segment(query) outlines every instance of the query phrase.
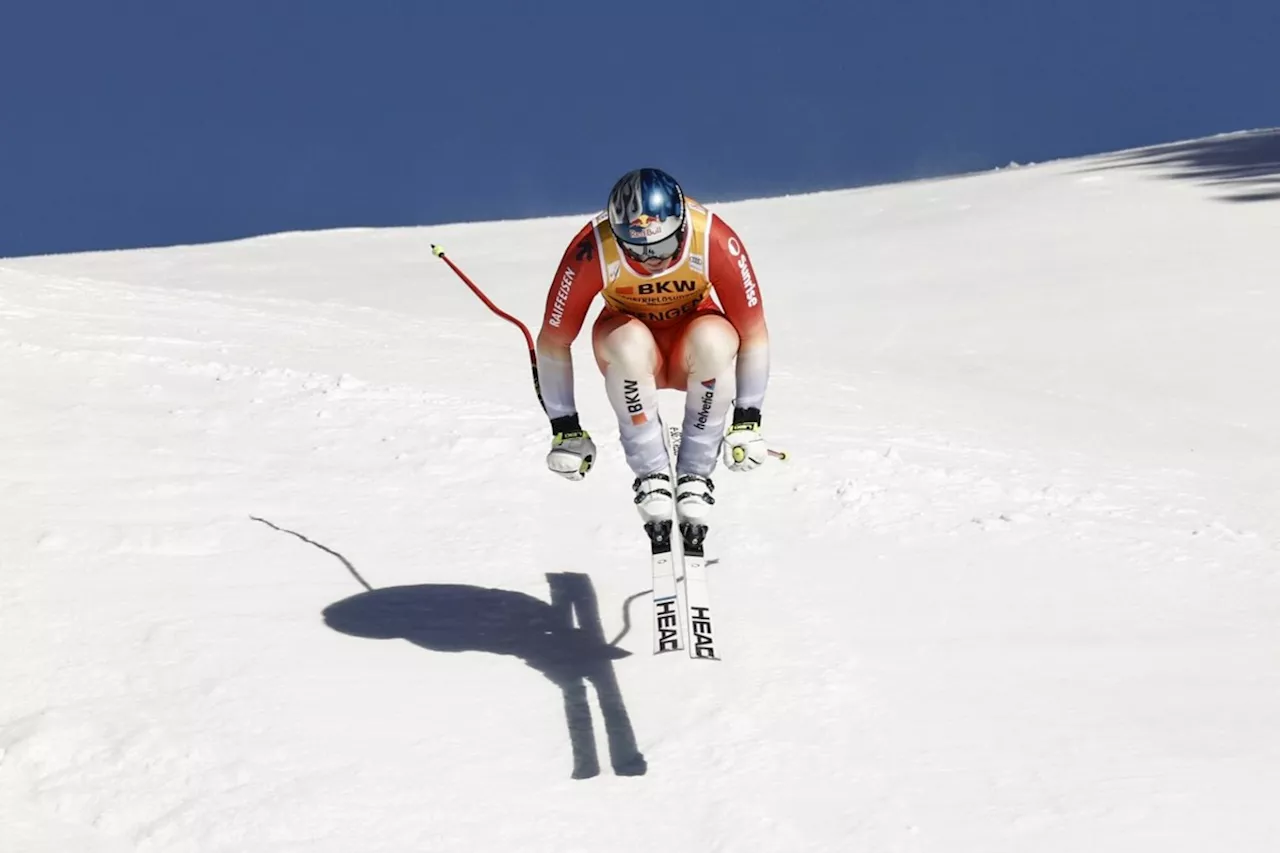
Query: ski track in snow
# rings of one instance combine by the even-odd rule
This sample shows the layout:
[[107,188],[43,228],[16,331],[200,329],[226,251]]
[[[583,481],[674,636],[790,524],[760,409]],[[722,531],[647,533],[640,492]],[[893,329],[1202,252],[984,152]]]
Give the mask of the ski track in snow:
[[[998,175],[726,206],[740,232],[775,211],[798,230],[753,240],[778,348],[765,430],[794,457],[749,475],[719,474],[710,581],[726,661],[713,665],[650,656],[644,597],[647,564],[609,414],[586,351],[579,348],[578,400],[603,456],[584,484],[563,484],[542,467],[547,435],[512,328],[492,317],[429,259],[426,236],[410,229],[282,236],[215,246],[0,262],[0,493],[7,518],[0,535],[0,849],[107,851],[535,850],[1264,851],[1280,832],[1269,804],[1280,782],[1276,489],[1275,404],[1230,396],[1228,413],[1205,375],[1161,331],[1182,321],[1172,298],[1143,351],[1124,345],[1125,295],[1087,322],[1101,356],[1037,345],[1038,337],[1071,339],[1074,303],[1047,286],[1042,300],[1062,323],[1024,331],[1026,305],[993,278],[984,247],[992,231],[1025,225],[1005,263],[1030,278],[1062,268],[1054,223],[1086,214],[1129,223],[1121,201],[1184,212],[1154,225],[1203,234],[1205,216],[1235,216],[1240,241],[1280,224],[1274,212],[1210,206],[1204,196],[1130,174],[1083,178],[1057,164]],[[616,776],[600,712],[609,682],[590,680],[600,776],[574,780],[565,712],[573,696],[539,642],[587,643],[588,624],[554,628],[553,573],[595,593],[601,632],[631,654],[610,665],[648,772]],[[431,229],[516,314],[535,321],[567,220]],[[329,629],[321,614],[340,601],[358,614],[363,582],[423,609],[444,626],[400,642]],[[1247,305],[1216,369],[1268,388],[1270,342],[1251,336],[1257,281],[1276,268],[1240,260],[1221,305]],[[1189,315],[1199,311],[1193,258],[1141,259],[1125,270],[1137,312],[1156,279],[1173,280]],[[851,252],[867,285],[803,327],[815,295],[837,300],[839,262]],[[868,232],[850,249],[809,234],[834,207]],[[1079,240],[1071,275],[1105,277],[1116,247]],[[488,602],[528,615],[477,624],[448,614]],[[792,241],[813,239],[793,295],[783,283]],[[516,253],[486,259],[487,241],[501,228]],[[1163,397],[1142,397],[1171,376],[1186,382]],[[901,255],[904,245],[938,253],[928,264]]]

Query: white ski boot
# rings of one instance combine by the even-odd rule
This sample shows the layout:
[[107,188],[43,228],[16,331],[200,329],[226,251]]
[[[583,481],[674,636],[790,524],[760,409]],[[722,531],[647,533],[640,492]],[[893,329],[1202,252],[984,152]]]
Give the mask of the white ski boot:
[[678,476],[675,500],[679,524],[707,525],[715,501],[713,496],[714,486],[710,477],[691,474],[683,474]]
[[664,471],[636,478],[633,484],[635,495],[634,501],[645,525],[652,522],[671,521],[674,503],[669,474]]

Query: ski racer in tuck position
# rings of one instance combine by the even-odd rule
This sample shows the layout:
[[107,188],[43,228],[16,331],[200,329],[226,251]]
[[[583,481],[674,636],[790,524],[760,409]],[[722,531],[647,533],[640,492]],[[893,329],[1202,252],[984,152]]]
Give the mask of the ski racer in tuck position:
[[[760,289],[744,244],[725,221],[686,195],[675,179],[660,169],[646,168],[628,172],[611,188],[606,209],[584,226],[565,251],[551,285],[536,346],[537,367],[554,438],[546,462],[552,471],[573,481],[584,478],[598,452],[589,434],[581,427],[575,401],[571,345],[582,329],[590,305],[599,294],[605,304],[591,330],[594,355],[618,421],[625,458],[634,475],[635,502],[644,523],[672,519],[673,508],[680,523],[706,524],[714,501],[712,475],[723,446],[724,464],[732,471],[752,470],[766,460],[769,451],[760,432],[761,412],[769,374],[769,341]],[[670,466],[657,408],[657,389],[676,389],[686,393],[675,484],[670,483]],[[726,436],[725,426],[731,404],[734,414]]]

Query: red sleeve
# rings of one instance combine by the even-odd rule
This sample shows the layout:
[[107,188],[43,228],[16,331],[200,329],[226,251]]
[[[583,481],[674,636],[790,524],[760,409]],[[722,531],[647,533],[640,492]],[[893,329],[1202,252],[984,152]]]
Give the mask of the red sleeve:
[[552,280],[545,304],[542,326],[537,338],[536,351],[539,379],[547,414],[553,419],[576,413],[571,345],[580,332],[591,303],[604,286],[593,224],[589,222],[577,235],[566,250]]
[[727,317],[737,330],[740,338],[739,352],[736,365],[737,389],[736,407],[761,409],[769,377],[769,336],[766,324],[761,289],[745,245],[729,225],[717,216],[712,219],[708,242],[708,274],[717,298]]
[[708,277],[712,284],[718,301],[744,341],[757,339],[761,335],[767,336],[761,289],[748,253],[742,241],[730,226],[717,216],[713,218],[708,241]]
[[539,339],[554,347],[567,347],[577,338],[592,302],[603,286],[593,223],[588,223],[577,235],[566,250],[555,273],[547,296]]

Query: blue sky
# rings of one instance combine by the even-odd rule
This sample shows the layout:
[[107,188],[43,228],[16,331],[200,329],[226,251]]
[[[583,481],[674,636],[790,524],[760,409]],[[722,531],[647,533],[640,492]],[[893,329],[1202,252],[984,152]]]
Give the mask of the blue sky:
[[1280,125],[1280,4],[1272,0],[1075,0],[984,0],[959,4],[953,0],[631,3],[326,0],[222,0],[218,3],[44,1],[7,5],[0,15],[0,256],[213,241],[293,229],[418,224],[584,212],[599,206],[617,174],[639,165],[659,165],[673,172],[694,196],[710,201],[893,181],[1096,152],[1238,129]]

